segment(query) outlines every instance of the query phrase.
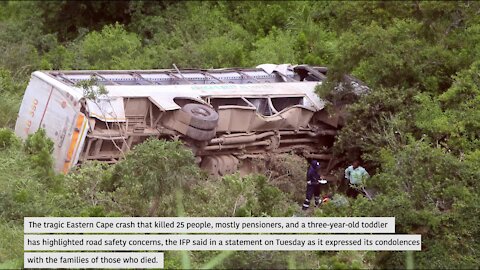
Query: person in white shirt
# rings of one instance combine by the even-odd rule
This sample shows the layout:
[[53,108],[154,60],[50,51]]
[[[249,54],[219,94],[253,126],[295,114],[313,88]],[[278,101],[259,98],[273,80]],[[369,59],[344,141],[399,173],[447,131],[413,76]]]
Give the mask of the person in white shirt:
[[345,179],[349,182],[349,186],[347,192],[347,196],[356,198],[355,197],[360,193],[358,189],[362,188],[365,181],[364,180],[369,177],[369,175],[367,171],[361,165],[360,167],[360,162],[359,160],[355,160],[352,164],[352,165],[345,169]]

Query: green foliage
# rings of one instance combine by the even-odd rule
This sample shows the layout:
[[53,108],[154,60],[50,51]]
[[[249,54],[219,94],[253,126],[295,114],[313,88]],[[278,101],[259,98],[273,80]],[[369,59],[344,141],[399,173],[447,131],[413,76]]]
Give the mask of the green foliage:
[[[372,201],[362,198],[350,202],[351,207],[339,207],[329,203],[316,213],[320,216],[389,216],[394,212],[397,233],[417,233],[422,235],[422,252],[414,254],[415,265],[422,268],[473,268],[480,255],[478,251],[479,245],[474,239],[480,235],[480,227],[477,220],[471,218],[480,212],[478,194],[480,186],[477,180],[480,169],[477,165],[478,153],[470,155],[468,160],[460,160],[443,149],[433,147],[428,143],[419,141],[409,143],[402,148],[395,151],[384,149],[379,172],[370,179],[369,185],[381,193]],[[376,264],[388,268],[404,265],[405,257],[400,253],[386,253],[378,256]]]
[[[286,264],[286,256],[283,255],[288,252],[275,251],[277,252],[259,251],[239,251],[234,254],[228,259],[223,263],[221,268],[226,269],[243,269],[248,268],[259,269],[263,269],[267,268],[272,269],[277,269],[284,268]],[[312,256],[314,254],[309,254]]]
[[320,269],[365,269],[370,267],[363,262],[365,259],[365,252],[347,251],[341,251],[336,254],[332,256],[332,255],[328,254],[323,258],[325,258],[319,268]]
[[131,60],[134,60],[141,45],[141,41],[136,34],[127,32],[123,26],[119,24],[107,25],[99,32],[95,31],[88,33],[79,45],[79,61],[80,65],[76,68],[101,69],[135,69],[137,65]]
[[51,155],[54,149],[54,145],[52,141],[48,138],[44,129],[40,129],[34,133],[29,135],[25,142],[24,149],[28,156],[31,163],[31,168],[36,171],[36,176],[41,180],[47,182],[54,179],[53,163],[53,159]]
[[170,195],[174,191],[190,181],[194,181],[197,173],[197,168],[194,162],[194,157],[191,151],[183,146],[180,141],[173,141],[169,142],[152,138],[137,146],[126,155],[125,159],[118,163],[113,174],[113,181],[128,194],[138,193],[134,197],[139,196],[149,200],[154,199],[149,211],[148,215],[156,215],[159,207],[158,206],[161,197]]
[[[45,32],[57,33],[62,40],[76,38],[80,31],[85,28],[98,29],[107,24],[112,24],[116,22],[120,22],[124,23],[129,21],[130,16],[127,11],[130,5],[130,1],[120,1],[116,2],[106,1],[81,2],[73,1],[64,1],[60,2],[52,2],[36,3],[35,7],[37,11],[42,17],[44,22],[43,27]],[[74,16],[66,16],[67,14]]]
[[[228,175],[217,181],[203,181],[194,186],[189,192],[190,196],[186,200],[189,206],[185,212],[190,216],[285,216],[291,215],[295,208],[293,207],[294,203],[284,193],[267,181],[266,177],[262,175],[253,175],[242,177],[238,175]],[[209,207],[215,204],[215,208]]]
[[414,116],[415,108],[412,104],[414,90],[410,89],[381,88],[379,89],[373,89],[366,95],[360,97],[356,103],[348,107],[347,124],[339,133],[336,139],[335,146],[335,151],[338,156],[346,155],[350,162],[359,157],[361,152],[367,160],[374,164],[378,164],[379,148],[384,147],[391,149],[401,149],[403,144],[407,142],[414,132],[412,123],[408,120]]
[[16,147],[20,146],[20,140],[16,136],[12,130],[4,128],[0,128],[0,150],[3,150],[12,147]]
[[111,178],[113,168],[104,163],[96,162],[87,162],[66,176],[65,183],[67,193],[72,204],[76,205],[82,210],[81,216],[107,216],[112,214],[115,215],[116,208],[114,204],[113,197],[111,193],[112,189],[112,183]]
[[76,63],[77,52],[62,44],[58,44],[50,49],[43,55],[42,64],[42,68],[51,70],[72,69],[75,67],[78,67]]
[[99,98],[104,95],[108,95],[108,91],[106,89],[104,85],[100,85],[98,84],[98,80],[97,78],[92,76],[89,80],[87,80],[79,81],[76,85],[76,87],[82,88],[83,92],[83,97],[90,100],[94,101],[98,101]]
[[11,72],[7,69],[0,69],[0,93],[4,93],[17,94],[24,90],[25,89],[23,89],[25,85],[17,83],[12,76]]
[[158,194],[167,193],[182,185],[185,180],[185,176],[195,173],[194,161],[194,157],[190,150],[184,147],[180,141],[167,142],[163,140],[149,139],[146,142],[135,147],[133,151],[129,152],[124,160],[123,160],[116,166],[116,170],[113,176],[122,179],[126,179],[126,182],[140,182],[144,188],[143,193],[147,196],[152,196]]
[[[377,82],[385,86],[392,86],[391,83],[398,83],[394,86],[405,86],[418,85],[430,91],[435,91],[435,85],[444,90],[450,84],[448,75],[473,60],[466,53],[459,56],[458,52],[470,48],[470,54],[474,53],[476,44],[465,41],[477,38],[467,33],[466,29],[475,29],[474,10],[478,7],[478,3],[468,7],[459,2],[441,3],[427,2],[416,5],[410,2],[401,2],[385,4],[381,2],[357,4],[352,3],[339,9],[338,3],[326,4],[320,13],[325,14],[336,12],[335,16],[326,16],[321,19],[328,24],[344,33],[345,40],[342,44],[341,50],[346,49],[337,63],[349,71],[354,69],[359,71],[355,73],[375,87]],[[397,58],[403,55],[415,55],[415,57]],[[397,75],[386,81],[387,77]],[[399,70],[392,70],[395,66]],[[354,13],[361,15],[355,17]]]
[[285,29],[293,19],[292,11],[296,11],[299,6],[293,3],[283,2],[260,1],[258,2],[237,2],[229,3],[229,9],[232,14],[233,20],[238,23],[246,30],[253,35],[262,36],[268,35],[272,28],[273,27]]
[[[0,238],[0,269],[15,269],[22,268],[23,264],[23,259],[18,259],[23,257],[23,227],[12,223],[5,220],[0,220],[0,235],[3,235]],[[18,258],[13,260],[12,258]]]
[[[227,14],[227,10],[223,4],[214,2],[192,3],[187,2],[183,4],[176,4],[170,5],[164,10],[158,10],[156,16],[145,16],[139,13],[136,21],[131,26],[141,32],[147,31],[145,41],[146,45],[141,57],[147,66],[160,68],[171,67],[174,63],[180,67],[203,67],[208,68],[228,66],[245,66],[244,59],[252,41],[248,33],[241,27],[231,21]],[[152,21],[166,26],[159,28],[152,28]],[[177,21],[183,21],[180,26]]]
[[36,11],[35,3],[31,2],[25,2],[23,3],[11,1],[2,5],[0,13],[0,69],[6,69],[10,71],[16,79],[26,80],[32,71],[39,68],[40,58],[38,48],[40,40],[43,35],[41,28],[41,18]]
[[255,50],[253,50],[251,54],[251,58],[256,60],[259,63],[288,63],[295,64],[295,56],[296,52],[295,47],[295,37],[291,32],[287,31],[280,31],[275,28],[274,27],[267,36],[258,40],[258,41],[254,43]]
[[2,113],[0,115],[0,126],[2,127],[6,127],[13,128],[15,124],[16,119],[18,112],[19,107],[21,100],[18,96],[7,93],[1,93],[0,96],[0,109]]
[[[30,136],[22,146],[15,137],[16,142],[11,144],[6,148],[0,149],[0,184],[2,188],[0,192],[0,205],[1,217],[6,220],[17,222],[22,222],[24,216],[71,215],[77,210],[76,206],[70,203],[66,194],[62,193],[63,189],[63,180],[61,175],[55,175],[52,166],[52,158],[50,154],[51,145],[51,141],[45,138],[44,131],[40,131]],[[2,134],[12,134],[8,131],[2,130]]]
[[[244,63],[245,46],[237,39],[233,39],[227,36],[219,36],[217,37],[213,37],[205,40],[199,44],[192,45],[192,55],[191,55],[194,65],[203,66],[214,68],[219,68],[223,66],[227,63],[232,66],[242,66]],[[184,61],[188,61],[186,58]],[[184,64],[185,66],[189,64]]]
[[480,127],[480,113],[478,109],[480,106],[480,62],[478,61],[473,63],[469,69],[461,71],[454,78],[454,82],[450,88],[439,96],[431,97],[424,95],[418,95],[417,100],[421,105],[421,109],[416,116],[416,125],[427,133],[431,137],[440,144],[446,148],[458,154],[480,148],[480,135],[478,131]]
[[16,119],[19,107],[20,101],[20,93],[24,90],[25,84],[17,82],[13,77],[9,70],[0,68],[0,127],[13,127]]

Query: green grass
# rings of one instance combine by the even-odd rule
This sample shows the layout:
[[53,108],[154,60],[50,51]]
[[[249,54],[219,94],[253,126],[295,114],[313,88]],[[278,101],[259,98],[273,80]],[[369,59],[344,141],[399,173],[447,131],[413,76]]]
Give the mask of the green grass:
[[14,225],[5,221],[1,220],[0,223],[0,269],[4,269],[21,268],[23,264],[23,227],[18,225]]

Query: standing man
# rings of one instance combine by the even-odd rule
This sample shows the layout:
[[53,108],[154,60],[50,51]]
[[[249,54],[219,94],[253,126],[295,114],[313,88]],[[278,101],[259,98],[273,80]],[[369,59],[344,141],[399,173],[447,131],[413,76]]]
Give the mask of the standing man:
[[345,171],[345,179],[349,182],[349,186],[347,190],[347,196],[351,197],[356,198],[359,193],[359,189],[363,189],[364,180],[369,177],[369,175],[367,171],[361,166],[360,167],[360,162],[359,160],[355,160]]
[[320,177],[319,173],[320,167],[320,163],[316,160],[312,160],[308,169],[307,174],[307,179],[306,198],[303,204],[302,210],[307,210],[309,207],[312,196],[314,196],[315,204],[317,207],[320,203],[320,184],[324,184],[327,182],[326,181],[322,179],[325,177]]

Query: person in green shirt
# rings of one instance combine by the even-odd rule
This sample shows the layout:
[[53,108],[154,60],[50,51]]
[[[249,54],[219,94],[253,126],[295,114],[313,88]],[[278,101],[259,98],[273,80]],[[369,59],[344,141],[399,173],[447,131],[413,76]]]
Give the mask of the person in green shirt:
[[364,180],[369,177],[369,175],[367,171],[361,165],[360,167],[360,162],[359,160],[355,160],[352,164],[352,165],[346,168],[345,171],[345,179],[349,182],[349,186],[347,192],[347,196],[354,197],[354,198],[360,193],[359,189],[363,188]]

